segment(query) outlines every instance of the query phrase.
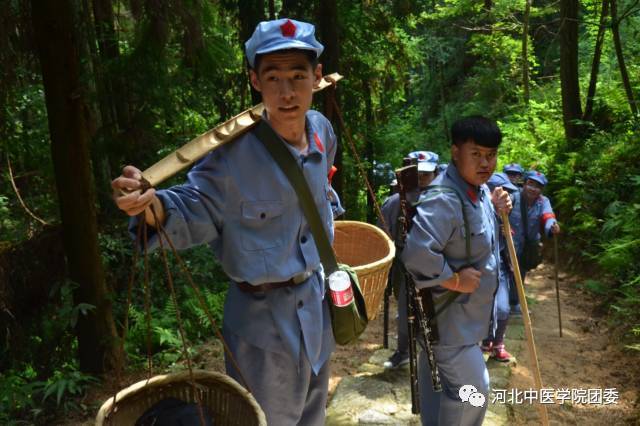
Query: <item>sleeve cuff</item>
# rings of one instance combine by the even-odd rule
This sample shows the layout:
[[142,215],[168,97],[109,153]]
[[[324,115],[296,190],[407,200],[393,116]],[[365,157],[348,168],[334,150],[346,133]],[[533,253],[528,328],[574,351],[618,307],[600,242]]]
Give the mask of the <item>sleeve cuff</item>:
[[450,267],[445,261],[443,269],[437,277],[433,278],[418,278],[414,277],[414,281],[417,289],[430,288],[440,286],[446,281],[452,278],[454,272]]

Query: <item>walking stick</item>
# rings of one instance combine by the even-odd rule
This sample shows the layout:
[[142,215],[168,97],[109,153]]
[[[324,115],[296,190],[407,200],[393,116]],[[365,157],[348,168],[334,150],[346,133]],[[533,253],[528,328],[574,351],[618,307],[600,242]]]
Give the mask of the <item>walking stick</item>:
[[555,275],[555,282],[557,305],[558,310],[559,332],[559,336],[562,337],[562,330],[561,309],[559,289],[558,266],[558,250],[557,235],[553,233],[554,251]]
[[[512,236],[508,215],[506,212],[502,212],[501,215],[504,235],[507,242],[511,263],[515,278],[519,301],[521,306],[525,331],[530,357],[530,361],[533,368],[533,374],[535,386],[539,393],[542,388],[542,382],[531,323],[523,285]],[[547,410],[545,404],[538,404],[538,409],[543,426],[548,426],[549,422]]]

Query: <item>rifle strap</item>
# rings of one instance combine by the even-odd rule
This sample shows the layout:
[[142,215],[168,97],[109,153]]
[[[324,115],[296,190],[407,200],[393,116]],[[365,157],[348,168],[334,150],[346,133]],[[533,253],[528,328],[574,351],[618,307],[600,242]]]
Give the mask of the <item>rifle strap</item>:
[[287,143],[282,140],[265,120],[261,120],[254,131],[258,139],[265,147],[274,160],[288,179],[296,193],[311,230],[326,277],[338,269],[338,264],[317,207],[308,184],[300,168],[291,153],[284,144]]

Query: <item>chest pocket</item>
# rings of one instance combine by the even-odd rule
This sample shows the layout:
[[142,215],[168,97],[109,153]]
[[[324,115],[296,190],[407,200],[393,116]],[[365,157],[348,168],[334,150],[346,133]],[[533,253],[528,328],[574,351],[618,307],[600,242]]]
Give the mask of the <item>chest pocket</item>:
[[[471,242],[471,253],[472,259],[482,255],[479,251],[483,252],[492,247],[492,235],[486,224],[481,220],[478,222],[470,222],[469,227]],[[466,238],[464,226],[461,230],[463,238]]]
[[242,228],[241,237],[243,249],[250,251],[262,250],[281,246],[283,245],[284,231],[284,220],[283,215],[285,208],[284,202],[279,201],[246,201],[241,204],[241,220]]
[[[483,237],[487,233],[485,225],[481,219],[476,222],[469,222],[469,229],[470,235],[472,242],[476,239]],[[461,225],[460,230],[461,236],[466,239],[466,234],[465,227]]]

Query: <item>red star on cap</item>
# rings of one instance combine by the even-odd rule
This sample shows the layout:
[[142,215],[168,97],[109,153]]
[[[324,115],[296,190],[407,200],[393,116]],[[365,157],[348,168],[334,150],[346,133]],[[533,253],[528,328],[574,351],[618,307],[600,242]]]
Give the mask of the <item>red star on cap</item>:
[[540,176],[541,174],[538,170],[536,173],[537,176]]
[[281,31],[283,36],[286,37],[294,37],[295,35],[296,29],[297,29],[295,25],[291,20],[287,20],[284,24],[280,26]]

